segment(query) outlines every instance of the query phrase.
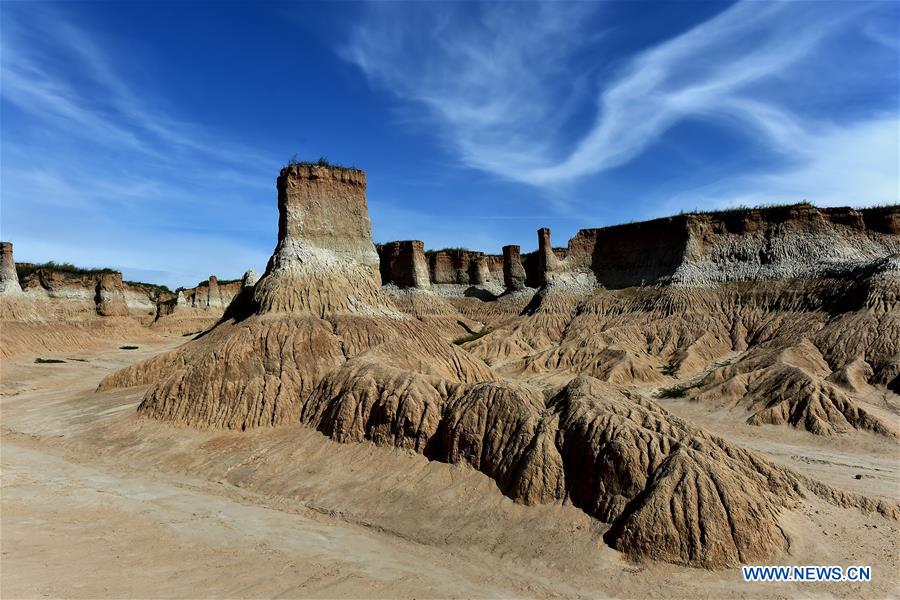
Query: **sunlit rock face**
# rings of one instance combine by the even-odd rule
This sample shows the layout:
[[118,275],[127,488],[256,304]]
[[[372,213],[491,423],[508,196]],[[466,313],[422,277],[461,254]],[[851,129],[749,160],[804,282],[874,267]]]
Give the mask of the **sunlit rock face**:
[[430,288],[430,277],[427,263],[424,252],[424,242],[416,240],[407,240],[389,242],[378,247],[382,284],[393,283],[399,287],[408,288],[426,289]]
[[22,295],[22,289],[18,280],[15,264],[13,257],[13,247],[12,243],[6,242],[0,242],[0,294],[7,295]]

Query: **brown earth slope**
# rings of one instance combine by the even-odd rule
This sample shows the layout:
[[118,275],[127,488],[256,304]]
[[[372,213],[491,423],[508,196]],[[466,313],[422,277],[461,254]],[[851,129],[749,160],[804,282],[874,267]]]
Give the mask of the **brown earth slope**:
[[[655,402],[616,383],[663,380],[658,355],[698,371],[709,360],[765,335],[770,322],[739,323],[719,313],[681,317],[676,307],[696,307],[692,293],[661,295],[650,290],[623,295],[604,292],[576,295],[569,284],[587,282],[587,278],[557,279],[552,271],[565,266],[544,242],[554,261],[545,260],[546,286],[525,313],[470,344],[473,353],[501,350],[504,370],[526,375],[547,370],[594,374],[615,384],[587,376],[569,377],[566,384],[505,380],[474,355],[447,342],[434,326],[401,312],[382,289],[365,199],[365,174],[355,169],[291,164],[278,176],[279,242],[265,272],[256,285],[241,292],[216,326],[174,351],[117,372],[101,382],[100,389],[149,384],[139,411],[146,416],[207,428],[241,429],[303,422],[340,441],[369,440],[414,451],[436,460],[468,464],[492,478],[506,495],[526,504],[571,502],[596,519],[612,524],[605,541],[630,555],[712,568],[772,557],[787,548],[788,539],[778,522],[809,490],[832,501],[896,517],[896,505],[831,492],[667,413]],[[652,333],[641,334],[639,323],[619,322],[630,306],[651,313],[655,302],[659,313]],[[583,337],[601,333],[601,355],[564,351],[568,344],[589,345]],[[731,308],[743,301],[724,295]],[[591,321],[573,326],[580,316]],[[722,303],[715,294],[707,302]]]

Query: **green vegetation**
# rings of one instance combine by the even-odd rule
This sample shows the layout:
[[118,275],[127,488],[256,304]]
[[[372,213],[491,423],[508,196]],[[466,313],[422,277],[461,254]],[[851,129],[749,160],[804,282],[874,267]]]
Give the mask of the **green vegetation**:
[[661,368],[661,372],[665,375],[672,376],[676,376],[680,368],[680,364],[675,362],[669,362],[667,365]]
[[659,391],[657,395],[658,398],[681,398],[685,397],[688,391],[692,389],[700,386],[700,382],[695,382],[697,383],[689,384],[677,385],[669,388],[665,388]]
[[[217,285],[222,285],[235,283],[241,281],[241,279],[217,279]],[[197,284],[196,288],[205,287],[209,287],[209,280],[204,280]],[[176,295],[178,291],[182,291],[186,288],[181,287],[176,289]]]
[[452,343],[456,345],[460,345],[479,339],[492,331],[488,327],[479,332],[474,332],[464,336],[454,339]]
[[446,247],[439,249],[430,249],[425,251],[425,254],[428,255],[434,254],[440,252],[455,253],[470,252],[474,252],[468,248],[462,247]]
[[[42,269],[46,270],[55,271],[77,276],[89,276],[118,273],[119,271],[108,267],[98,268],[92,268],[80,267],[67,262],[63,262],[48,261],[41,263],[31,263],[25,262],[16,264],[17,275],[20,281],[37,271]],[[126,280],[124,283],[132,287],[141,288],[146,288],[161,293],[172,293],[168,286],[143,282]]]
[[45,359],[39,357],[34,360],[34,363],[39,364],[51,364],[64,363],[67,361],[56,359]]
[[801,207],[811,207],[815,205],[805,200],[798,203],[788,204],[780,203],[762,204],[751,206],[745,205],[741,205],[731,208],[715,210],[702,210],[696,209],[688,211],[683,210],[678,213],[681,215],[710,215],[725,216],[742,214],[757,210],[776,210],[780,209],[785,210]]
[[42,263],[19,263],[16,265],[17,275],[20,280],[40,269],[45,269],[68,273],[74,275],[89,275],[110,274],[118,272],[110,268],[86,268],[78,267],[70,263],[58,263],[54,261],[50,261]]
[[664,389],[659,392],[658,397],[663,398],[681,398],[685,396],[687,389],[679,386],[675,386],[673,387]]
[[137,281],[125,280],[123,283],[131,287],[142,288],[148,288],[157,292],[157,294],[163,293],[170,294],[174,293],[165,285],[155,284]]
[[360,170],[353,166],[346,166],[330,162],[326,156],[320,156],[318,160],[314,161],[304,160],[299,159],[296,153],[287,163],[286,167],[298,165],[301,166],[317,166],[337,168],[356,171]]
[[128,345],[125,346],[120,346],[119,348],[123,350],[135,350],[140,348],[138,346]]

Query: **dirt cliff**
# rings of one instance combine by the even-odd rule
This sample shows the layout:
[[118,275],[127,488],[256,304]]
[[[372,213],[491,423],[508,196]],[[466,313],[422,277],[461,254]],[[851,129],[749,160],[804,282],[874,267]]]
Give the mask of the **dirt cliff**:
[[430,288],[430,276],[424,252],[424,242],[416,240],[389,242],[377,247],[379,256],[381,279],[383,284],[394,284],[399,287],[425,289]]
[[121,273],[106,269],[81,269],[65,264],[61,266],[51,262],[48,266],[19,263],[21,291],[10,294],[0,294],[0,319],[3,340],[0,356],[6,357],[97,348],[118,341],[140,342],[158,340],[140,322],[152,319],[143,306],[133,307],[128,302],[129,287],[123,282]]
[[567,270],[592,273],[602,286],[612,288],[657,284],[708,285],[730,281],[802,278],[848,273],[867,262],[900,252],[900,208],[893,206],[866,209],[838,208],[818,208],[808,204],[766,208],[740,209],[715,213],[690,213],[651,221],[594,229],[584,229],[571,239],[563,266]]
[[504,283],[506,290],[511,292],[521,290],[525,288],[526,273],[521,258],[519,245],[508,245],[503,247],[503,265]]
[[503,267],[502,256],[494,255],[488,255],[484,253],[462,249],[442,249],[444,250],[428,251],[427,256],[431,282],[437,284],[480,285],[491,282],[502,284],[503,278]]
[[[586,300],[566,296],[564,287],[538,299],[529,310],[477,339],[450,345],[430,323],[400,311],[383,289],[365,201],[365,172],[335,167],[290,165],[278,176],[279,240],[263,277],[243,291],[215,327],[173,351],[125,369],[104,379],[99,389],[149,384],[139,410],[145,416],[202,427],[240,429],[302,422],[341,442],[371,441],[414,451],[434,460],[468,464],[493,479],[505,495],[525,504],[568,502],[611,526],[604,540],[629,555],[711,568],[768,559],[786,550],[789,541],[779,523],[813,485],[753,453],[672,416],[656,402],[620,384],[667,379],[658,361],[677,358],[686,370],[697,369],[734,348],[761,343],[769,324],[750,315],[739,323],[728,317],[739,300],[716,294],[706,300],[723,305],[714,318],[704,317],[703,297],[679,296],[684,288],[672,287],[670,295],[649,296],[639,289],[620,294],[600,289]],[[526,374],[519,380],[505,379],[474,355],[503,348],[503,370]],[[569,267],[556,261],[547,234],[541,258],[550,289],[558,271]],[[559,373],[570,367],[581,373],[558,384],[532,377],[546,366]],[[842,503],[895,514],[893,507],[843,497]],[[837,502],[826,486],[815,484],[813,492]],[[777,292],[761,303],[788,301]],[[784,322],[792,323],[797,317],[786,313]],[[816,296],[808,289],[799,298]]]
[[480,380],[494,376],[484,363],[467,355],[425,324],[398,311],[381,287],[378,259],[372,239],[365,196],[366,174],[359,170],[320,166],[292,165],[283,169],[277,180],[279,215],[279,240],[265,273],[252,288],[252,296],[229,312],[215,327],[173,352],[117,373],[103,381],[102,388],[153,383],[139,410],[146,415],[204,426],[242,429],[298,421],[302,404],[324,375],[352,357],[379,347],[385,350],[385,362],[417,368],[453,381]]
[[156,317],[150,326],[155,330],[173,335],[185,335],[204,331],[216,323],[223,315],[226,309],[240,292],[243,285],[242,280],[219,281],[215,275],[211,275],[207,281],[202,282],[195,287],[179,289],[175,295],[159,301],[157,305]]
[[22,289],[19,282],[13,255],[13,245],[8,242],[0,242],[0,295],[21,295]]
[[97,308],[97,313],[102,316],[125,316],[129,314],[128,307],[125,300],[125,290],[121,273],[105,273],[100,275],[97,281],[95,300]]

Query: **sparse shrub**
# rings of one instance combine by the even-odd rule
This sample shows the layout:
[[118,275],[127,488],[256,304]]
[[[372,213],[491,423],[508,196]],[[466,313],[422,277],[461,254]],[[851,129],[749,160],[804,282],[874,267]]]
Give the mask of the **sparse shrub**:
[[670,376],[676,376],[680,368],[680,364],[675,362],[671,362],[661,368],[661,372],[665,375]]
[[428,255],[434,254],[440,252],[453,253],[474,252],[468,248],[464,247],[444,247],[446,248],[434,249],[425,250],[425,254]]
[[128,345],[124,346],[120,346],[120,349],[125,350],[135,350],[139,348],[138,346]]
[[65,363],[66,361],[58,359],[47,359],[38,357],[34,361],[34,363],[39,364],[50,364]]
[[17,275],[20,280],[41,269],[63,272],[75,275],[90,275],[109,274],[116,273],[115,269],[107,268],[82,268],[66,262],[60,263],[53,261],[48,261],[43,263],[17,263],[16,266]]
[[305,166],[317,166],[337,168],[352,170],[360,170],[353,166],[346,166],[334,163],[333,163],[325,156],[320,156],[318,160],[314,161],[306,160],[302,160],[295,154],[288,162],[286,166],[292,166],[296,165]]
[[123,283],[131,287],[140,288],[148,288],[157,292],[157,294],[164,292],[164,293],[171,294],[172,292],[166,285],[149,283],[145,282],[136,281],[128,280],[124,280]]
[[658,397],[663,398],[683,398],[686,394],[686,388],[678,386],[674,386],[672,387],[664,389],[659,392]]
[[492,330],[486,328],[479,332],[474,332],[464,336],[457,338],[453,340],[453,344],[457,345],[461,345],[481,338],[488,334]]

